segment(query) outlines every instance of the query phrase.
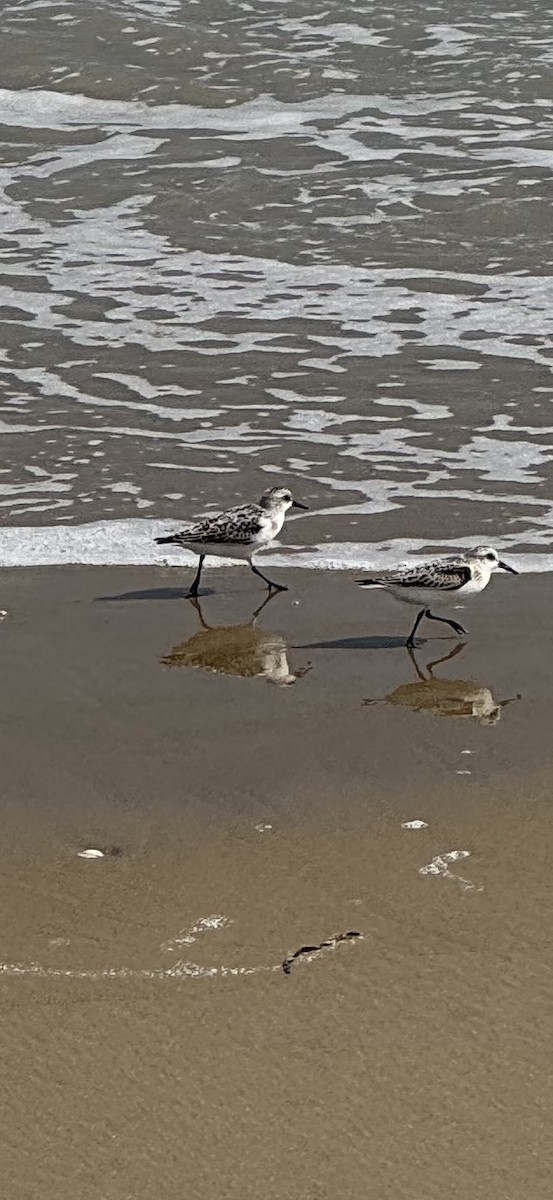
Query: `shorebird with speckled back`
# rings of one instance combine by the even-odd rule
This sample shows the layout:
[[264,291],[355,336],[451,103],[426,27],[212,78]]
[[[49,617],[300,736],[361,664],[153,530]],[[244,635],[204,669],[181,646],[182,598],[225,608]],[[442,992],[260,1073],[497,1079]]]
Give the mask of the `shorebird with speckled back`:
[[258,502],[243,505],[209,516],[177,533],[166,537],[156,538],[156,543],[176,545],[199,556],[199,566],[189,592],[189,597],[197,597],[204,560],[208,555],[220,557],[247,560],[252,571],[266,583],[269,589],[284,591],[287,587],[269,580],[252,562],[253,555],[268,546],[281,531],[288,508],[307,510],[307,506],[294,500],[288,487],[276,486],[265,491]]
[[488,546],[478,546],[474,550],[454,556],[386,570],[356,581],[362,587],[384,589],[401,602],[416,606],[420,609],[406,644],[409,648],[415,646],[415,634],[423,617],[448,624],[460,636],[467,632],[457,621],[435,615],[430,609],[459,599],[463,600],[479,594],[488,584],[492,573],[498,568],[516,575],[517,571],[500,559],[495,549]]

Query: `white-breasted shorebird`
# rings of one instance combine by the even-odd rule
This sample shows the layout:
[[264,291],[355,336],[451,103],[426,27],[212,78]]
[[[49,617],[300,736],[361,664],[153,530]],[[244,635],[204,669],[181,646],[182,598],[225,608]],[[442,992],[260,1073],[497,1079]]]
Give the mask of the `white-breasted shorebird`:
[[477,595],[486,587],[493,572],[498,568],[516,575],[517,571],[499,558],[495,549],[488,546],[478,546],[474,550],[451,557],[402,566],[372,574],[356,581],[362,587],[384,589],[396,599],[419,608],[417,618],[406,642],[407,646],[413,647],[418,626],[423,617],[448,624],[459,635],[466,635],[466,630],[457,621],[434,615],[432,608]]
[[157,543],[163,545],[177,545],[199,556],[199,566],[189,592],[190,597],[197,597],[205,557],[210,556],[247,560],[252,571],[267,583],[269,589],[284,591],[287,587],[269,580],[255,565],[252,560],[254,554],[268,546],[281,531],[288,508],[307,510],[307,506],[293,499],[291,492],[288,487],[276,486],[264,492],[258,503],[250,503],[208,516],[177,533],[165,537],[155,538]]

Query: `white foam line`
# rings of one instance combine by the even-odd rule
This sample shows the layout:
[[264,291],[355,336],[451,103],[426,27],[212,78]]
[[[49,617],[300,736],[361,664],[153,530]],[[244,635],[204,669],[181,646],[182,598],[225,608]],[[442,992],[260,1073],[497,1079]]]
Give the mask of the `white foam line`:
[[[105,979],[161,981],[206,978],[223,978],[282,972],[284,962],[268,965],[244,966],[205,966],[189,961],[179,960],[169,967],[159,968],[131,968],[123,966],[94,969],[86,968],[82,969],[51,967],[46,967],[36,962],[0,963],[0,977],[23,977],[30,976],[43,979],[71,979],[95,982]],[[199,934],[223,928],[232,923],[229,919],[219,915],[213,915],[200,920],[176,937],[162,944],[161,951],[174,949],[177,945],[193,943]],[[317,953],[315,949],[312,954],[305,954],[305,960],[311,962]]]
[[[248,975],[278,971],[282,969],[282,963],[269,966],[243,967],[205,966],[192,962],[179,960],[169,967],[153,969],[142,968],[114,967],[99,969],[81,969],[45,967],[37,963],[8,963],[0,964],[0,974],[14,977],[31,976],[42,978],[68,978],[95,981],[102,979],[126,979],[157,980],[193,978],[206,978]],[[227,928],[233,921],[219,913],[200,918],[193,924],[180,931],[178,935],[162,943],[160,948],[162,952],[173,951],[178,947],[194,943],[199,935]]]
[[265,94],[229,108],[207,109],[201,106],[179,104],[149,105],[141,101],[108,100],[92,98],[80,93],[65,93],[47,89],[27,89],[17,90],[0,88],[0,116],[5,124],[60,129],[98,124],[106,128],[114,127],[124,134],[141,130],[208,128],[231,134],[241,131],[261,138],[287,131],[294,132],[326,112],[342,117],[362,110],[368,103],[368,97],[336,94],[296,104],[287,104]]
[[[154,539],[182,528],[182,522],[134,518],[126,520],[102,521],[78,525],[4,527],[0,541],[0,568],[72,565],[107,566],[170,566],[187,568],[197,563],[196,557],[176,547],[162,554]],[[270,554],[263,554],[259,561],[279,567],[332,570],[366,570],[394,564],[422,553],[427,556],[474,545],[484,540],[476,534],[450,542],[442,541],[435,550],[427,540],[405,539],[381,544],[352,542],[322,544],[309,547],[297,544],[302,518],[296,518],[288,522],[289,549],[279,548]],[[548,546],[544,553],[513,553],[511,541],[495,538],[496,546],[520,572],[543,572],[553,570],[553,556]],[[237,564],[235,560],[208,558],[208,565],[213,568]]]
[[[82,969],[47,967],[35,962],[0,963],[0,977],[33,977],[43,979],[69,979],[96,982],[106,979],[119,980],[131,980],[164,982],[168,980],[182,981],[186,979],[196,979],[241,977],[272,973],[283,973],[283,962],[269,965],[243,966],[205,966],[189,961],[178,961],[169,967],[150,969],[146,968],[112,967],[96,969]],[[312,954],[304,956],[304,961],[312,962],[316,956],[317,950]]]
[[205,967],[195,963],[179,961],[170,967],[155,969],[120,967],[114,967],[99,969],[79,969],[46,967],[38,963],[0,963],[0,976],[14,977],[31,976],[44,979],[53,979],[58,978],[94,981],[105,979],[138,980],[154,980],[158,981],[173,980],[181,981],[185,979],[242,976],[282,971],[282,963],[266,966],[247,967],[243,966],[229,967],[225,966]]

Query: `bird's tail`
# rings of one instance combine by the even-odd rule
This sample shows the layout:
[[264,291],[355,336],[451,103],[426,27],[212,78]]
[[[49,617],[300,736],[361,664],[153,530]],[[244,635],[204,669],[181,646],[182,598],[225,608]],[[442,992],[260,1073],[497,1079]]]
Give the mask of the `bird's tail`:
[[180,534],[175,534],[165,537],[158,537],[154,539],[157,544],[179,544],[180,540]]
[[362,587],[380,587],[384,586],[383,580],[371,578],[367,578],[365,579],[359,579],[355,580],[356,584]]

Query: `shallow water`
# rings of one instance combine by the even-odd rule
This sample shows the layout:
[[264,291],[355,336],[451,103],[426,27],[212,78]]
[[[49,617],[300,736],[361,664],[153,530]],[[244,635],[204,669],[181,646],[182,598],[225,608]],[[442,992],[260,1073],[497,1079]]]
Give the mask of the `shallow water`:
[[[6,525],[50,527],[10,546],[9,562],[66,559],[54,526],[144,518],[173,520],[253,496],[282,472],[314,511],[289,529],[285,544],[319,546],[317,562],[355,565],[368,557],[358,544],[371,543],[374,554],[487,540],[548,562],[551,521],[551,331],[551,47],[544,6],[528,2],[507,11],[489,3],[323,5],[302,0],[260,0],[235,4],[172,0],[66,3],[37,0],[4,7],[0,45],[2,169],[2,297],[0,506]],[[126,526],[95,526],[95,561],[116,560]],[[131,561],[148,558],[148,526]]]

